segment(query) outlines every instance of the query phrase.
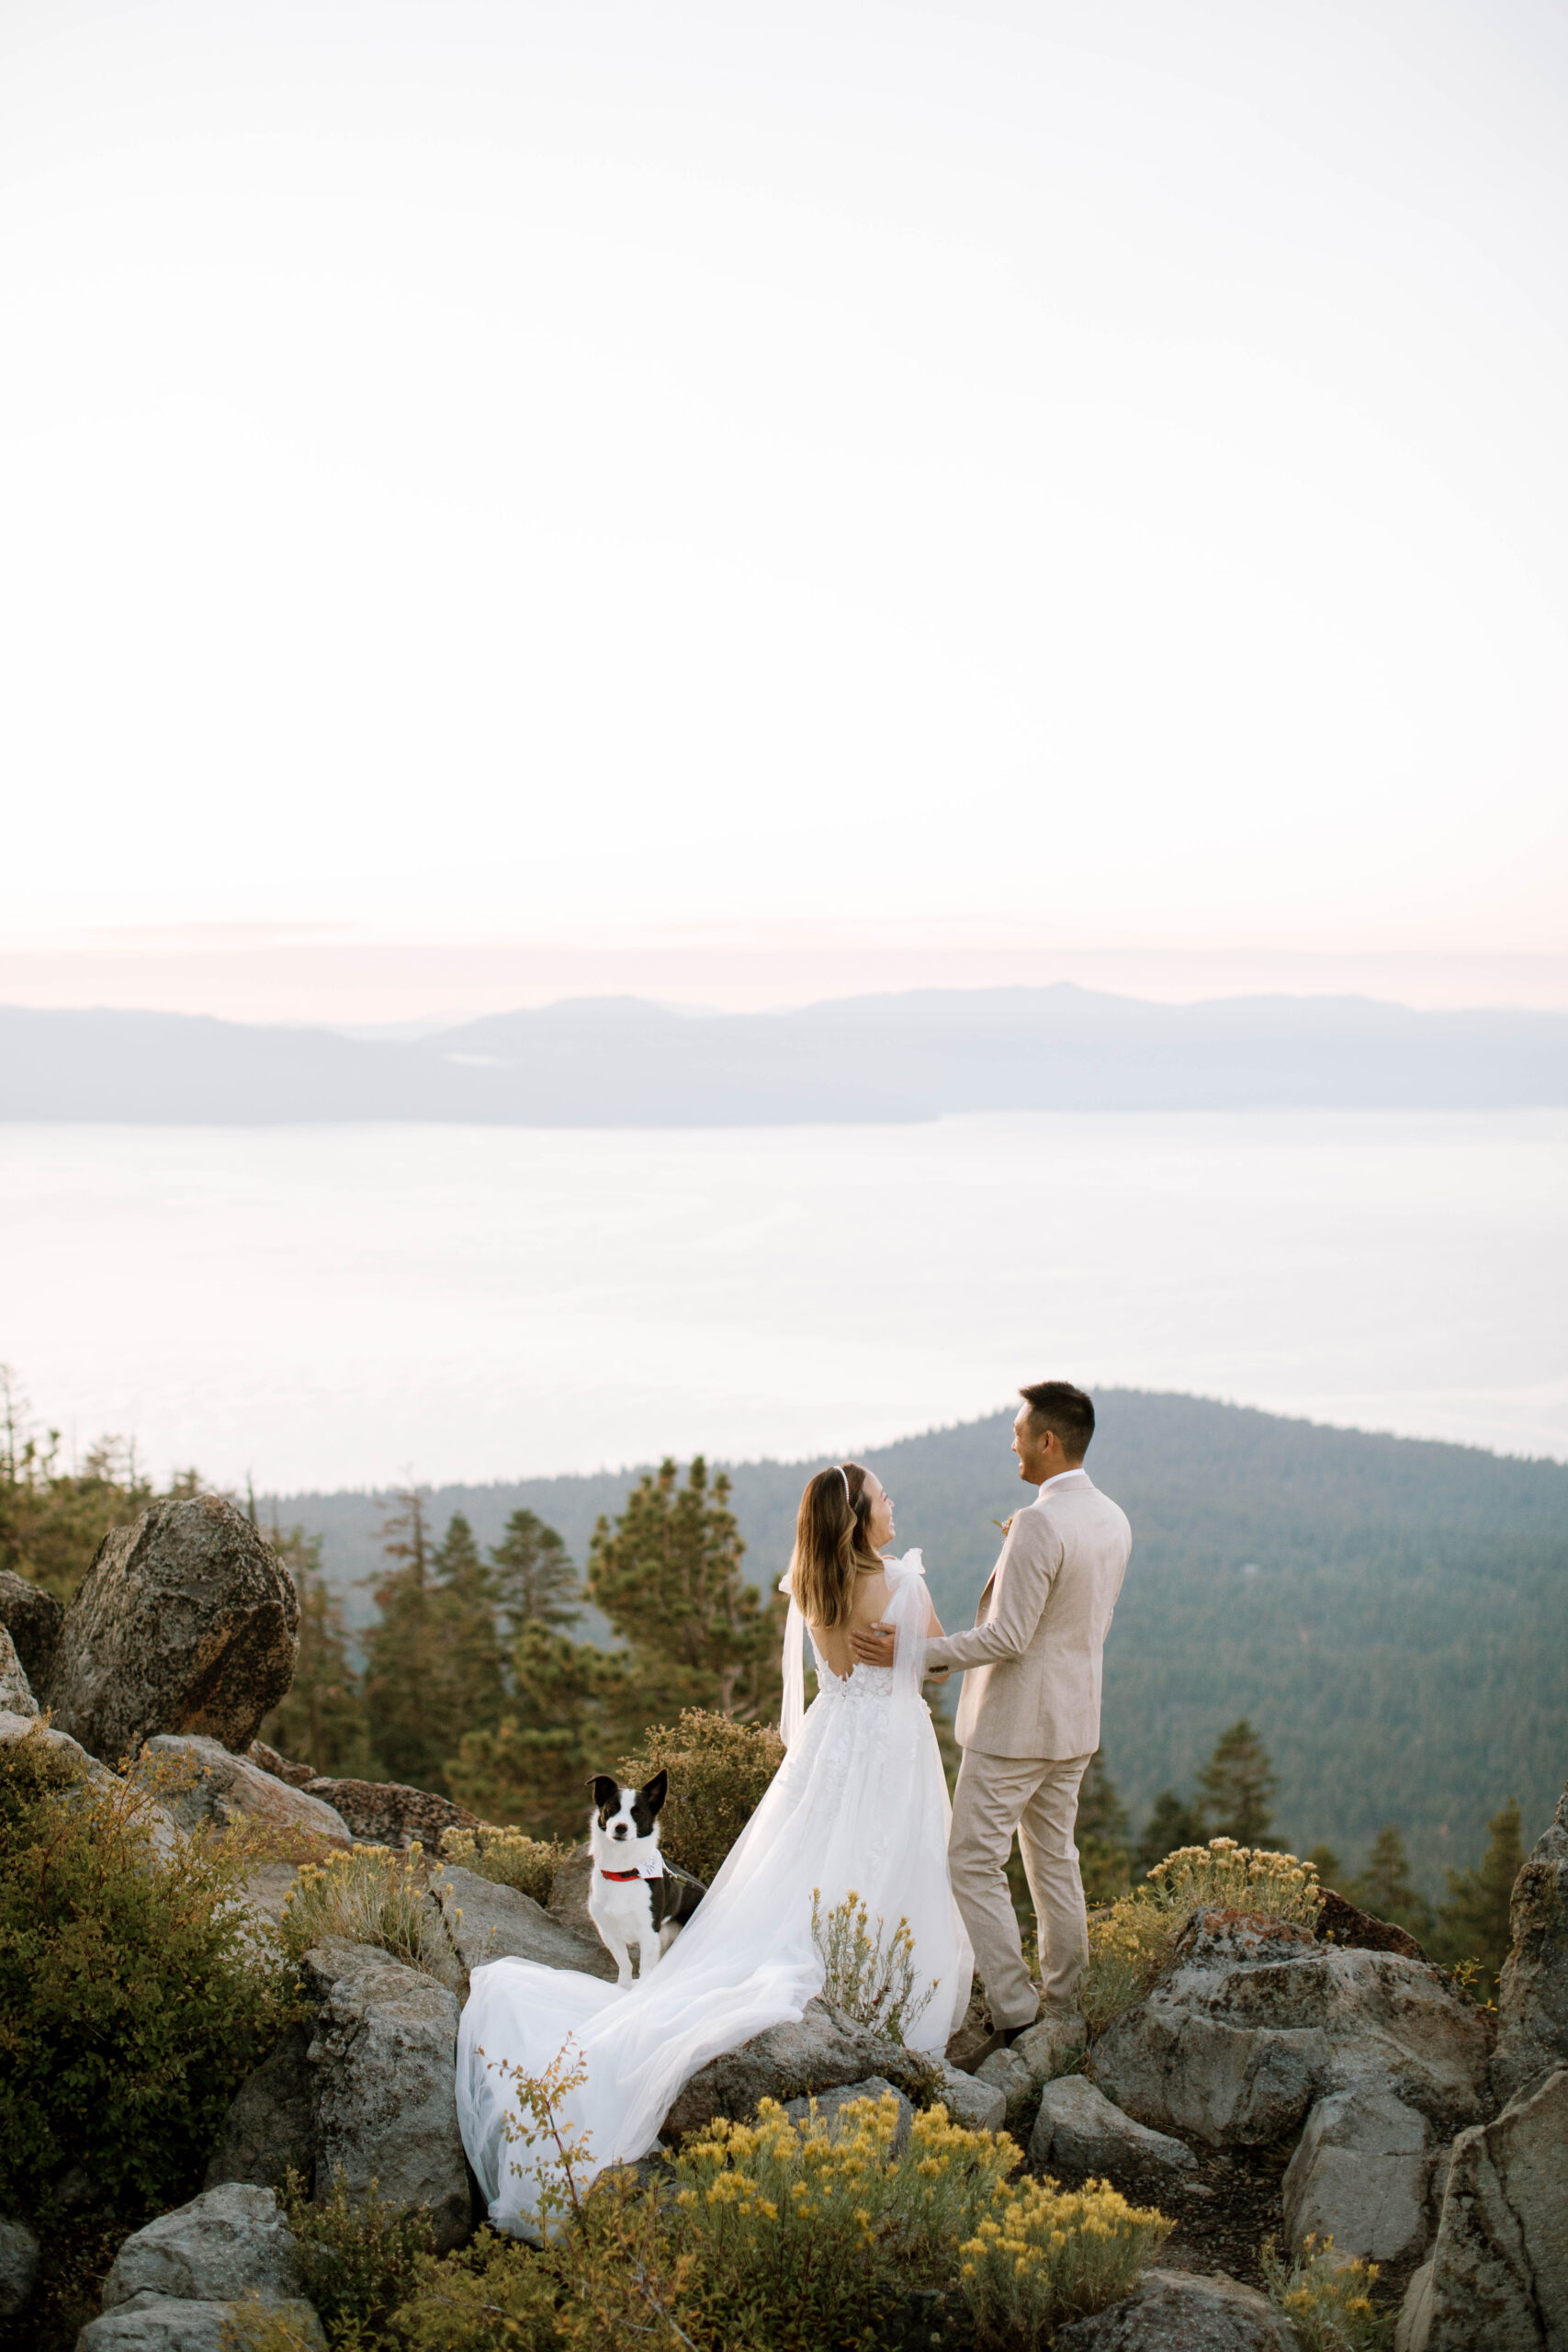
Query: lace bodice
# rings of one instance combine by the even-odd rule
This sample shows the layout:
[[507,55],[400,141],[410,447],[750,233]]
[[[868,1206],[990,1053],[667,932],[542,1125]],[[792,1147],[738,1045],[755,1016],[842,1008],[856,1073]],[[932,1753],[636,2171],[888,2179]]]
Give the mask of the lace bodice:
[[891,1695],[894,1686],[894,1669],[890,1667],[876,1667],[858,1663],[847,1676],[840,1677],[819,1659],[817,1666],[819,1696],[830,1698],[841,1698],[860,1703]]

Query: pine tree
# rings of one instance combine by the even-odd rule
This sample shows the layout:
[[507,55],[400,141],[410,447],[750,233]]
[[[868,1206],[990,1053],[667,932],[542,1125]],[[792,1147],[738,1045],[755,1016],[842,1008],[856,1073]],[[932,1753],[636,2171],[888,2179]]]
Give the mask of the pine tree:
[[632,1652],[637,1679],[647,1694],[650,1719],[670,1720],[685,1706],[707,1709],[744,1720],[778,1695],[783,1607],[776,1595],[766,1608],[755,1588],[741,1584],[739,1569],[744,1545],[728,1505],[729,1484],[721,1473],[709,1491],[705,1464],[697,1456],[682,1488],[672,1459],[634,1488],[614,1530],[601,1518],[590,1546],[588,1592]]
[[459,1513],[453,1516],[432,1563],[435,1587],[434,1635],[431,1663],[432,1688],[426,1701],[432,1740],[440,1747],[444,1759],[455,1754],[465,1732],[492,1728],[501,1719],[506,1695],[505,1652],[497,1626],[497,1600],[490,1572],[481,1559],[468,1519]]
[[1095,1752],[1080,1784],[1074,1838],[1079,1850],[1080,1872],[1089,1902],[1099,1903],[1112,1900],[1126,1890],[1132,1874],[1131,1829],[1127,1810],[1107,1770],[1102,1750]]
[[1490,1843],[1479,1867],[1475,1871],[1448,1872],[1450,1901],[1438,1909],[1435,1956],[1450,1965],[1472,1960],[1481,1963],[1480,1984],[1495,1998],[1501,1969],[1510,1945],[1509,1909],[1514,1883],[1524,1862],[1519,1804],[1512,1798],[1489,1824]]
[[589,1806],[587,1783],[596,1772],[615,1770],[615,1760],[647,1724],[640,1690],[635,1704],[626,1657],[569,1639],[536,1622],[525,1623],[514,1646],[516,1698],[495,1728],[473,1730],[462,1738],[448,1770],[450,1794],[489,1821],[520,1827],[537,1837],[581,1835]]
[[1325,1843],[1314,1846],[1304,1858],[1316,1871],[1319,1885],[1326,1889],[1339,1889],[1344,1876],[1344,1866],[1341,1857]]
[[[153,1484],[137,1465],[134,1442],[108,1436],[89,1448],[81,1464],[65,1469],[60,1460],[61,1432],[37,1430],[25,1392],[8,1366],[0,1363],[0,1566],[68,1602],[84,1577],[101,1541],[111,1527],[130,1523],[157,1498]],[[195,1474],[187,1473],[167,1490],[175,1495],[200,1491]]]
[[1149,1820],[1138,1841],[1134,1857],[1136,1871],[1145,1875],[1171,1852],[1203,1841],[1206,1832],[1201,1813],[1168,1788],[1157,1796]]
[[1434,1925],[1432,1909],[1411,1880],[1409,1864],[1399,1828],[1390,1824],[1378,1833],[1362,1871],[1347,1890],[1351,1900],[1378,1917],[1404,1928],[1425,1945],[1431,1938]]
[[354,1668],[340,1601],[321,1571],[321,1537],[308,1538],[299,1525],[286,1532],[274,1524],[265,1531],[265,1538],[293,1576],[300,1599],[299,1650],[292,1684],[284,1701],[264,1722],[260,1736],[292,1760],[310,1764],[317,1774],[338,1778],[363,1778],[370,1769],[368,1726],[362,1691]]
[[491,1549],[491,1582],[513,1642],[525,1624],[536,1623],[558,1633],[571,1626],[581,1614],[581,1587],[562,1537],[531,1510],[520,1508],[509,1516],[502,1543]]
[[1273,1835],[1272,1806],[1278,1783],[1263,1744],[1248,1721],[1242,1719],[1224,1732],[1211,1758],[1199,1777],[1200,1808],[1208,1824],[1208,1837],[1225,1836],[1250,1849],[1276,1849],[1280,1841]]
[[438,1793],[446,1793],[443,1766],[446,1747],[431,1714],[431,1667],[435,1646],[437,1607],[423,1496],[411,1488],[393,1497],[397,1507],[381,1528],[384,1554],[395,1565],[374,1589],[378,1618],[367,1633],[365,1690],[373,1752],[388,1778]]

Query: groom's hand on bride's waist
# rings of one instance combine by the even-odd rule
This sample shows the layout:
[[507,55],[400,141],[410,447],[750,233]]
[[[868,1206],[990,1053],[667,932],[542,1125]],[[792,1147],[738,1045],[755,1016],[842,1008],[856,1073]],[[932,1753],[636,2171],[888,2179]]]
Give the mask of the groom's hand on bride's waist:
[[891,1629],[878,1624],[868,1628],[852,1627],[850,1637],[852,1649],[857,1662],[875,1667],[889,1667],[894,1663],[895,1635]]

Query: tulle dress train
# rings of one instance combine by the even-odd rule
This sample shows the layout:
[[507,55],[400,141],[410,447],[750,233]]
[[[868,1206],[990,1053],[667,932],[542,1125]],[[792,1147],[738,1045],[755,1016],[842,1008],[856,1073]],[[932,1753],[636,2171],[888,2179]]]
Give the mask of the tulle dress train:
[[507,2117],[517,2113],[504,2067],[539,2077],[564,2049],[585,2064],[585,2079],[559,2103],[561,2127],[587,2143],[579,2187],[606,2165],[649,2154],[678,2091],[704,2064],[774,2024],[797,2019],[823,1984],[823,1965],[811,1931],[814,1892],[823,1916],[852,1892],[889,1931],[904,1917],[913,1936],[916,2000],[931,1996],[906,2034],[910,2046],[940,2055],[968,2004],[973,1956],[951,1894],[945,1855],[951,1811],[933,1727],[919,1688],[927,1603],[918,1552],[888,1566],[896,1664],[839,1678],[819,1665],[818,1698],[802,1712],[800,1618],[792,1604],[785,1660],[785,1760],[690,1923],[652,1974],[624,1989],[588,1975],[508,1958],[476,1968],[459,2029],[457,2092],[463,2142],[496,2227],[534,2236],[544,2149],[508,2136]]

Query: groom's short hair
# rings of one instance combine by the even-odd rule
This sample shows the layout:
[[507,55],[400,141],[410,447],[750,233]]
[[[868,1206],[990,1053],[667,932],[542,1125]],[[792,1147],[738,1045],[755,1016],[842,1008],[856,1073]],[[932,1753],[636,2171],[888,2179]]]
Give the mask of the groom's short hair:
[[1083,1459],[1095,1430],[1095,1412],[1090,1396],[1072,1384],[1061,1381],[1048,1381],[1021,1387],[1020,1393],[1030,1407],[1032,1419],[1058,1436],[1065,1453],[1075,1461]]

